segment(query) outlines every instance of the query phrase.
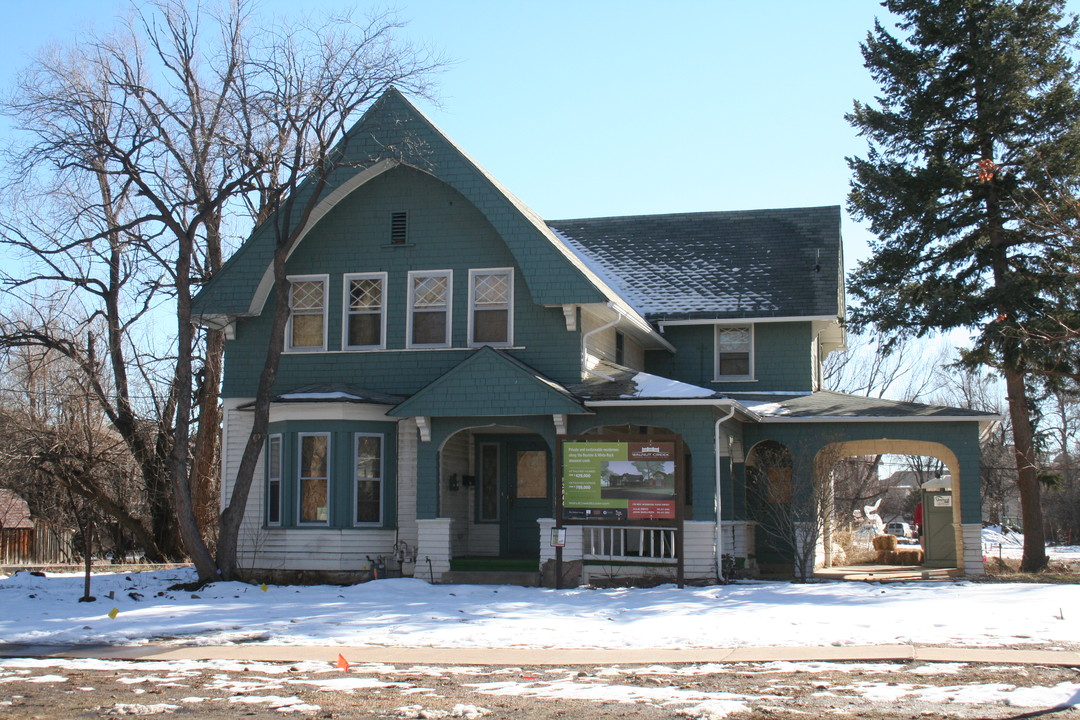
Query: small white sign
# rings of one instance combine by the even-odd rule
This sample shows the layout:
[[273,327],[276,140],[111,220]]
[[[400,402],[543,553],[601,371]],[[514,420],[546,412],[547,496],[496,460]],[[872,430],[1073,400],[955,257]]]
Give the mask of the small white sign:
[[564,547],[566,543],[566,528],[551,528],[551,536],[550,543],[552,547]]
[[952,507],[952,495],[934,495],[934,507]]

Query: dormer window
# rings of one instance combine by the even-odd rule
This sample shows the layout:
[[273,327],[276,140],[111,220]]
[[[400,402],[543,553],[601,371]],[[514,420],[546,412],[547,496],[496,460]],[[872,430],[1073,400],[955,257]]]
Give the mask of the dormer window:
[[327,276],[295,276],[289,277],[290,285],[289,303],[290,313],[286,335],[286,350],[292,352],[303,352],[322,351],[326,349]]
[[753,326],[715,326],[715,380],[720,381],[745,381],[753,379]]
[[495,269],[470,269],[469,342],[471,346],[489,345],[496,346],[508,346],[512,344],[513,309],[513,268],[499,268]]

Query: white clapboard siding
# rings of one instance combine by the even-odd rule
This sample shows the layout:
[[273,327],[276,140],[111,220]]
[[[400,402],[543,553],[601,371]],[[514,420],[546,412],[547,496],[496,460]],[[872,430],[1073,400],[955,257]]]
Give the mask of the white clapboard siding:
[[960,536],[962,551],[962,563],[961,568],[966,575],[981,575],[985,574],[982,549],[982,526],[977,524],[960,524]]

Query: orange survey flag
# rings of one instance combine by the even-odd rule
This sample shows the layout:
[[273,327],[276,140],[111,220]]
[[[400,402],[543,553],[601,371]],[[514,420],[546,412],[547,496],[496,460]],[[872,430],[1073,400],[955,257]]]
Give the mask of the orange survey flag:
[[338,654],[337,667],[341,668],[343,671],[348,672],[350,666],[347,660],[342,656],[344,655]]

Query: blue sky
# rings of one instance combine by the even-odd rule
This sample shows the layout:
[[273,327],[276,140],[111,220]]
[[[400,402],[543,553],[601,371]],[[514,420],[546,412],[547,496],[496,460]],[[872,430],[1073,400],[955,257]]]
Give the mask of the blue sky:
[[[866,147],[842,118],[855,98],[871,99],[876,88],[864,70],[858,45],[883,9],[869,0],[775,0],[763,4],[724,0],[508,2],[504,0],[404,0],[397,5],[410,38],[439,46],[457,62],[440,76],[441,105],[417,101],[422,110],[460,146],[542,216],[549,219],[595,216],[844,204],[849,184],[845,156],[863,153]],[[106,29],[127,4],[116,0],[41,0],[35,3],[9,3],[0,33],[0,86],[8,88],[31,53],[48,42],[71,43],[89,26]],[[868,232],[845,216],[844,232],[848,270],[867,253]],[[346,6],[333,0],[265,0],[264,11],[289,13],[299,6],[310,12]]]

